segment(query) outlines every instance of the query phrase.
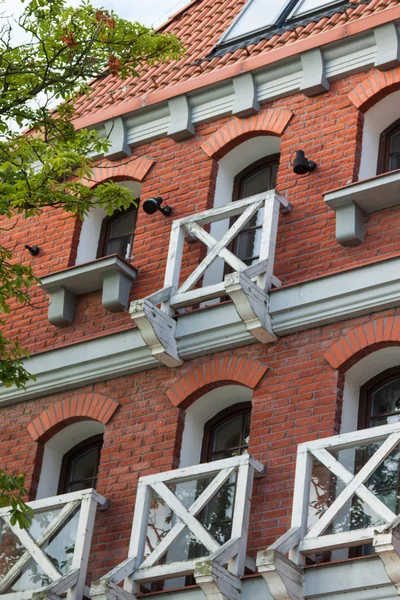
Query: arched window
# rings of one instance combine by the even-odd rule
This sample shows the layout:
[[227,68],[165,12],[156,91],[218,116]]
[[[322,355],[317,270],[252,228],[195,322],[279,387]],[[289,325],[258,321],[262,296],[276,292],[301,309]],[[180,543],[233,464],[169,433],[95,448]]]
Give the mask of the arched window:
[[[202,462],[208,462],[225,459],[247,453],[250,428],[251,402],[238,404],[219,413],[205,425],[202,452]],[[234,498],[236,490],[236,477],[231,477],[215,496],[203,512],[200,519],[203,524],[221,545],[228,541],[231,535]],[[201,552],[197,555],[201,556]]]
[[202,453],[202,462],[209,462],[243,454],[247,452],[250,426],[251,406],[251,402],[247,402],[238,404],[219,413],[205,424]]
[[361,388],[360,393],[359,429],[363,429],[375,426],[389,424],[396,422],[400,420],[400,368],[396,367],[387,370],[372,379]]
[[[387,370],[372,379],[360,388],[360,398],[358,428],[362,429],[394,423],[400,421],[400,368],[396,367]],[[396,448],[380,465],[366,483],[367,487],[387,506],[396,514],[400,514],[400,449]],[[362,505],[358,499],[354,499],[352,504],[351,525],[352,530],[369,526],[371,517],[362,507]],[[357,473],[377,449],[376,443],[356,449],[355,467]],[[373,554],[372,545],[366,545],[358,548],[349,555],[354,556]]]
[[[247,198],[271,190],[275,188],[279,162],[279,154],[264,158],[251,165],[239,173],[234,180],[233,201]],[[263,211],[261,208],[252,218],[235,238],[232,248],[233,253],[245,263],[249,266],[259,260],[259,254],[261,235],[261,230],[263,223]]]
[[100,458],[100,454],[103,442],[103,435],[96,435],[80,443],[74,447],[64,455],[61,468],[58,490],[59,494],[79,491],[90,488],[96,488]]
[[130,257],[132,246],[137,212],[136,207],[131,207],[125,210],[117,211],[110,217],[106,217],[103,221],[99,239],[99,243],[97,257],[99,258],[113,254],[117,254],[126,260]]
[[400,168],[400,119],[399,119],[393,123],[381,134],[380,141],[378,163],[378,174],[389,172]]

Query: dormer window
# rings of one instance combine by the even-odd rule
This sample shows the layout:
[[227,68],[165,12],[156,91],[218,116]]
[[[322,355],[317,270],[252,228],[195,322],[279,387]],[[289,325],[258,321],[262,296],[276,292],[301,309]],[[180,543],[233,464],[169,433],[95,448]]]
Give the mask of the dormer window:
[[97,258],[117,254],[126,260],[130,258],[132,247],[136,217],[137,212],[135,207],[130,207],[129,209],[115,212],[111,217],[106,217],[103,221],[100,236]]

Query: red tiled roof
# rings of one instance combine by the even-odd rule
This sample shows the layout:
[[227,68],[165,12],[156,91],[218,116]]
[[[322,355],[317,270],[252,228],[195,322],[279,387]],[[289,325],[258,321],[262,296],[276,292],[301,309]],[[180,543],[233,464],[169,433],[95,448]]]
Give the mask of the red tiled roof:
[[163,63],[142,70],[142,75],[138,78],[129,78],[122,82],[111,74],[91,84],[93,91],[89,98],[85,97],[77,103],[77,116],[81,117],[141,96],[216,70],[241,60],[267,52],[342,26],[399,5],[400,0],[372,0],[366,3],[361,0],[353,0],[354,7],[319,19],[272,36],[270,39],[264,39],[255,44],[206,60],[234,18],[241,10],[247,0],[192,0],[191,4],[179,12],[160,29],[175,35],[185,43],[186,53],[179,61]]

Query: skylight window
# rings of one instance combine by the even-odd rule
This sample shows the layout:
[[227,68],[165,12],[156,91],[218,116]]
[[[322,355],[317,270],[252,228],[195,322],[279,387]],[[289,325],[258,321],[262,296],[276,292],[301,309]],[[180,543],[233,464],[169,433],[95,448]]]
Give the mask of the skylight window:
[[242,37],[248,34],[275,24],[284,7],[287,3],[283,3],[282,0],[250,0],[246,5],[227,31],[223,38],[221,39],[221,43]]
[[290,18],[305,15],[311,12],[327,7],[331,5],[333,6],[339,3],[342,0],[337,0],[332,2],[332,0],[302,0],[296,5],[294,9],[290,15]]
[[237,40],[266,29],[273,27],[281,27],[287,20],[291,21],[294,18],[307,16],[325,8],[342,4],[345,0],[248,0],[242,10],[225,33],[219,43],[221,44]]

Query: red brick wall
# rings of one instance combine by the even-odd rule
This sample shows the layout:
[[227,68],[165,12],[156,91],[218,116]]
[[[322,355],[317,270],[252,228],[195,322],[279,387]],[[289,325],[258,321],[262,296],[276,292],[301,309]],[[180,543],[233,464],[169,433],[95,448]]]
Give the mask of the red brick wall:
[[[360,154],[362,117],[346,96],[366,74],[362,74],[333,83],[330,92],[310,99],[300,94],[273,103],[269,106],[289,109],[295,114],[281,137],[281,157],[277,188],[292,204],[291,212],[280,217],[275,273],[286,285],[398,255],[400,250],[400,208],[392,208],[371,215],[368,220],[364,244],[344,249],[335,241],[335,215],[324,203],[322,193],[357,179]],[[243,355],[259,359],[271,367],[254,393],[250,443],[250,452],[266,465],[267,475],[255,483],[249,545],[252,552],[264,548],[289,527],[295,455],[298,443],[337,433],[340,422],[343,377],[322,358],[327,348],[350,328],[367,321],[369,316],[348,322],[316,329],[285,337],[273,344],[264,346],[257,344],[216,356]],[[107,425],[101,459],[98,490],[111,500],[110,509],[98,516],[91,566],[94,578],[100,576],[125,557],[130,531],[138,476],[178,467],[184,414],[171,404],[164,391],[175,379],[210,357],[204,357],[175,369],[160,368],[150,371],[101,383],[74,391],[100,393],[119,402],[121,406]],[[218,165],[200,149],[200,144],[228,118],[217,122],[198,127],[195,137],[180,143],[165,139],[140,146],[133,152],[157,161],[143,182],[142,196],[161,195],[174,209],[174,219],[212,207]],[[39,290],[33,292],[33,305],[14,312],[8,323],[8,332],[34,353],[132,327],[128,313],[108,314],[101,305],[100,292],[79,297],[73,325],[57,329],[47,322],[46,296]],[[73,264],[80,227],[72,218],[57,211],[48,210],[39,218],[19,221],[6,235],[5,245],[15,246],[16,258],[34,263],[37,274],[43,276]],[[58,394],[0,409],[0,465],[10,472],[25,472],[32,496],[36,488],[43,448],[28,435],[27,426],[47,406],[69,395]],[[134,265],[141,271],[132,291],[132,299],[142,297],[162,287],[171,221],[158,214],[152,217],[139,210],[134,247]],[[301,178],[292,174],[291,159],[296,149],[303,149],[319,166],[313,174]],[[184,274],[189,272],[203,250],[192,243],[183,264]],[[23,249],[25,242],[42,247],[43,253],[33,260]]]
[[[97,490],[110,500],[109,510],[98,513],[90,568],[90,578],[97,578],[125,558],[131,529],[137,483],[140,476],[175,468],[179,465],[180,451],[185,413],[172,405],[165,392],[177,379],[197,366],[213,359],[234,355],[257,359],[270,367],[254,391],[249,452],[266,466],[266,476],[255,480],[249,538],[249,550],[252,555],[272,542],[290,526],[291,508],[296,451],[298,443],[336,434],[340,428],[343,376],[329,365],[323,354],[338,339],[359,324],[369,322],[367,316],[346,322],[314,329],[285,337],[270,345],[255,344],[247,347],[186,362],[178,370],[165,367],[100,383],[69,392],[23,403],[1,409],[0,450],[0,465],[10,472],[26,472],[28,487],[34,492],[40,467],[41,445],[30,437],[27,426],[47,407],[77,393],[96,392],[119,402],[120,406],[106,425]],[[383,312],[380,316],[395,314],[394,310]]]
[[[281,156],[277,188],[292,204],[291,213],[280,217],[275,273],[286,285],[400,254],[400,208],[391,208],[371,215],[366,226],[365,242],[355,247],[343,248],[335,241],[335,214],[324,203],[322,193],[356,179],[359,165],[363,117],[348,98],[348,94],[366,75],[360,74],[333,83],[329,92],[312,98],[299,94],[272,103],[267,107],[290,109],[294,115],[281,137]],[[144,180],[142,196],[161,195],[174,207],[174,219],[212,207],[218,165],[200,147],[205,139],[229,119],[222,120],[198,127],[195,137],[178,143],[168,138],[143,145],[134,150],[135,156],[145,156],[156,161]],[[15,312],[9,320],[9,334],[17,338],[33,353],[132,327],[128,313],[109,313],[103,309],[99,292],[79,297],[74,322],[66,328],[55,328],[48,323],[46,315],[47,296],[37,289],[33,294],[33,307],[25,307]],[[72,218],[55,210],[48,210],[39,218],[22,220],[6,235],[5,244],[16,248],[16,257],[32,263],[39,277],[74,264],[80,226]],[[160,214],[148,216],[140,209],[133,251],[133,264],[141,270],[132,290],[132,299],[142,297],[162,287],[171,221]],[[291,164],[294,151],[301,147],[319,166],[313,174],[302,177],[294,175]],[[186,274],[204,250],[197,243],[186,247],[183,269]],[[39,245],[44,252],[33,260],[22,247],[28,242]]]

